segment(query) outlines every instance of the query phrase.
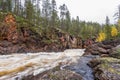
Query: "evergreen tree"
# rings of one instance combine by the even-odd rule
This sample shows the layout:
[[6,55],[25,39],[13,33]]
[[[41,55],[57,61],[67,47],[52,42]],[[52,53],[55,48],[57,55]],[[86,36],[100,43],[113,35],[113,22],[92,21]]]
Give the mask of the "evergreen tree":
[[11,12],[12,10],[12,0],[0,0],[0,7],[1,11],[6,12]]
[[44,27],[48,27],[49,26],[49,22],[51,14],[50,15],[51,9],[51,5],[49,0],[42,0],[42,17],[44,17],[44,18],[43,22],[44,20],[43,25]]
[[115,13],[113,17],[115,17],[115,20],[117,21],[117,25],[116,23],[118,31],[120,31],[120,6],[119,4],[117,12]]
[[7,11],[11,12],[12,10],[12,4],[11,0],[7,0]]
[[106,20],[105,31],[108,39],[110,39],[111,35],[110,32],[111,34],[111,29],[110,25],[109,18],[110,17],[106,16]]
[[42,16],[48,19],[49,18],[50,10],[50,1],[48,0],[42,0]]
[[52,12],[51,17],[51,26],[54,27],[55,27],[55,26],[57,23],[58,17],[57,12],[57,8],[56,1],[54,0],[52,0],[51,7],[51,14]]
[[110,17],[106,16],[106,26],[109,26],[110,22],[109,18]]
[[119,20],[120,20],[120,6],[119,4],[117,12],[112,16],[116,18],[114,19],[118,21]]
[[14,13],[17,15],[21,14],[20,13],[20,5],[19,0],[14,0],[15,4],[14,9]]
[[61,28],[64,29],[65,29],[65,24],[66,14],[68,10],[66,5],[64,4],[62,5],[61,5],[59,9],[60,9],[60,14],[61,24]]
[[69,30],[71,26],[71,19],[70,12],[68,10],[66,13],[65,25],[66,23],[65,27],[66,25],[66,31],[70,31]]
[[22,0],[20,0],[19,3],[19,16],[23,17],[24,15],[24,8],[22,4]]
[[25,18],[33,22],[34,22],[35,16],[35,12],[34,7],[31,0],[26,0],[25,3]]

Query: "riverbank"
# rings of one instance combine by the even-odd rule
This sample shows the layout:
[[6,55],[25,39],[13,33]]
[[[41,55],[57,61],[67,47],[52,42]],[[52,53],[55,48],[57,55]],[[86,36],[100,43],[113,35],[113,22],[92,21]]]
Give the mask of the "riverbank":
[[119,75],[120,77],[120,65],[119,61],[120,57],[120,39],[116,39],[116,40],[105,41],[100,43],[94,44],[88,47],[86,50],[84,55],[88,55],[89,54],[94,55],[98,55],[101,57],[91,60],[88,64],[93,70],[93,74],[95,78],[95,80],[118,80],[120,79]]

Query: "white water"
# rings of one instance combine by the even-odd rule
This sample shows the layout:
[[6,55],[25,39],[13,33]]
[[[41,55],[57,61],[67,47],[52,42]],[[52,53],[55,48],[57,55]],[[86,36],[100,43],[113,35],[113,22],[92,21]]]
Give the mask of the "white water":
[[77,62],[78,57],[82,56],[84,52],[84,50],[82,49],[70,49],[72,50],[68,49],[70,50],[66,50],[63,52],[54,53],[56,52],[47,53],[45,52],[35,53],[19,54],[5,55],[1,55],[0,58],[0,80],[15,80],[17,78],[19,80],[24,76],[26,76],[30,74],[36,75],[45,71],[53,68],[59,65],[59,64],[66,65],[70,65],[68,64]]

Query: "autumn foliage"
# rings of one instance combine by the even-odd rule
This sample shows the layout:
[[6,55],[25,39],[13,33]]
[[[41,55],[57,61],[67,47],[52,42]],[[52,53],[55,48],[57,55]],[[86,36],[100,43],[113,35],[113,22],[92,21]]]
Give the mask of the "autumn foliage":
[[7,23],[15,23],[15,19],[13,15],[11,14],[7,14],[4,21]]
[[111,35],[112,37],[117,36],[118,32],[117,28],[113,26],[111,30]]
[[104,41],[106,38],[106,36],[104,32],[100,32],[96,40],[98,42]]
[[[118,35],[118,30],[115,26],[111,26],[113,27],[109,27],[111,28],[110,30],[111,34],[110,32],[110,38],[114,37]],[[104,32],[100,32],[98,35],[97,39],[95,40],[98,42],[104,41],[107,37],[107,36]]]
[[16,43],[16,42],[18,38],[17,28],[15,19],[13,15],[9,13],[10,14],[7,14],[4,20],[5,24],[9,24],[8,25],[7,29],[8,27],[7,32],[8,32],[6,38],[8,41],[12,41],[12,42]]

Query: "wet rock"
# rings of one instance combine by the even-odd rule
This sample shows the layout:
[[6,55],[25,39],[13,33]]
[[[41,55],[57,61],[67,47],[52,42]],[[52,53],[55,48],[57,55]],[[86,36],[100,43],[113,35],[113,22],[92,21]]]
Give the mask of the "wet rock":
[[99,56],[104,57],[109,57],[109,55],[107,54],[102,54]]
[[110,45],[106,45],[102,47],[105,49],[112,49],[114,47]]
[[106,49],[99,47],[97,48],[99,49],[97,49],[99,53],[103,54],[107,54],[108,53]]
[[99,55],[101,53],[98,51],[91,51],[92,55]]
[[53,69],[42,73],[35,76],[31,75],[25,77],[21,80],[83,80],[81,75],[69,70],[61,70],[59,69],[61,68],[57,67]]
[[[114,50],[113,48],[120,44],[120,42],[119,39],[116,39],[116,40],[108,40],[100,43],[95,43],[95,44],[93,44],[87,47],[85,51],[85,54],[84,55],[92,54],[92,55],[99,55],[103,57],[104,56],[104,57],[110,56],[111,54],[114,54],[116,50]],[[107,42],[108,41],[108,42]],[[113,49],[113,50],[112,49]]]
[[100,60],[93,59],[87,64],[92,68],[94,68],[95,67],[101,63]]
[[99,43],[95,44],[94,44],[87,47],[85,51],[85,55],[89,55],[87,54],[89,53],[93,55],[99,55],[107,53],[107,50],[99,46]]
[[107,57],[105,58],[101,58],[94,60],[90,61],[89,65],[93,68],[93,73],[95,77],[95,80],[120,80],[120,60],[115,58]]
[[110,50],[109,52],[110,54],[108,55],[115,58],[119,58],[120,60],[120,45],[119,45],[115,47]]

